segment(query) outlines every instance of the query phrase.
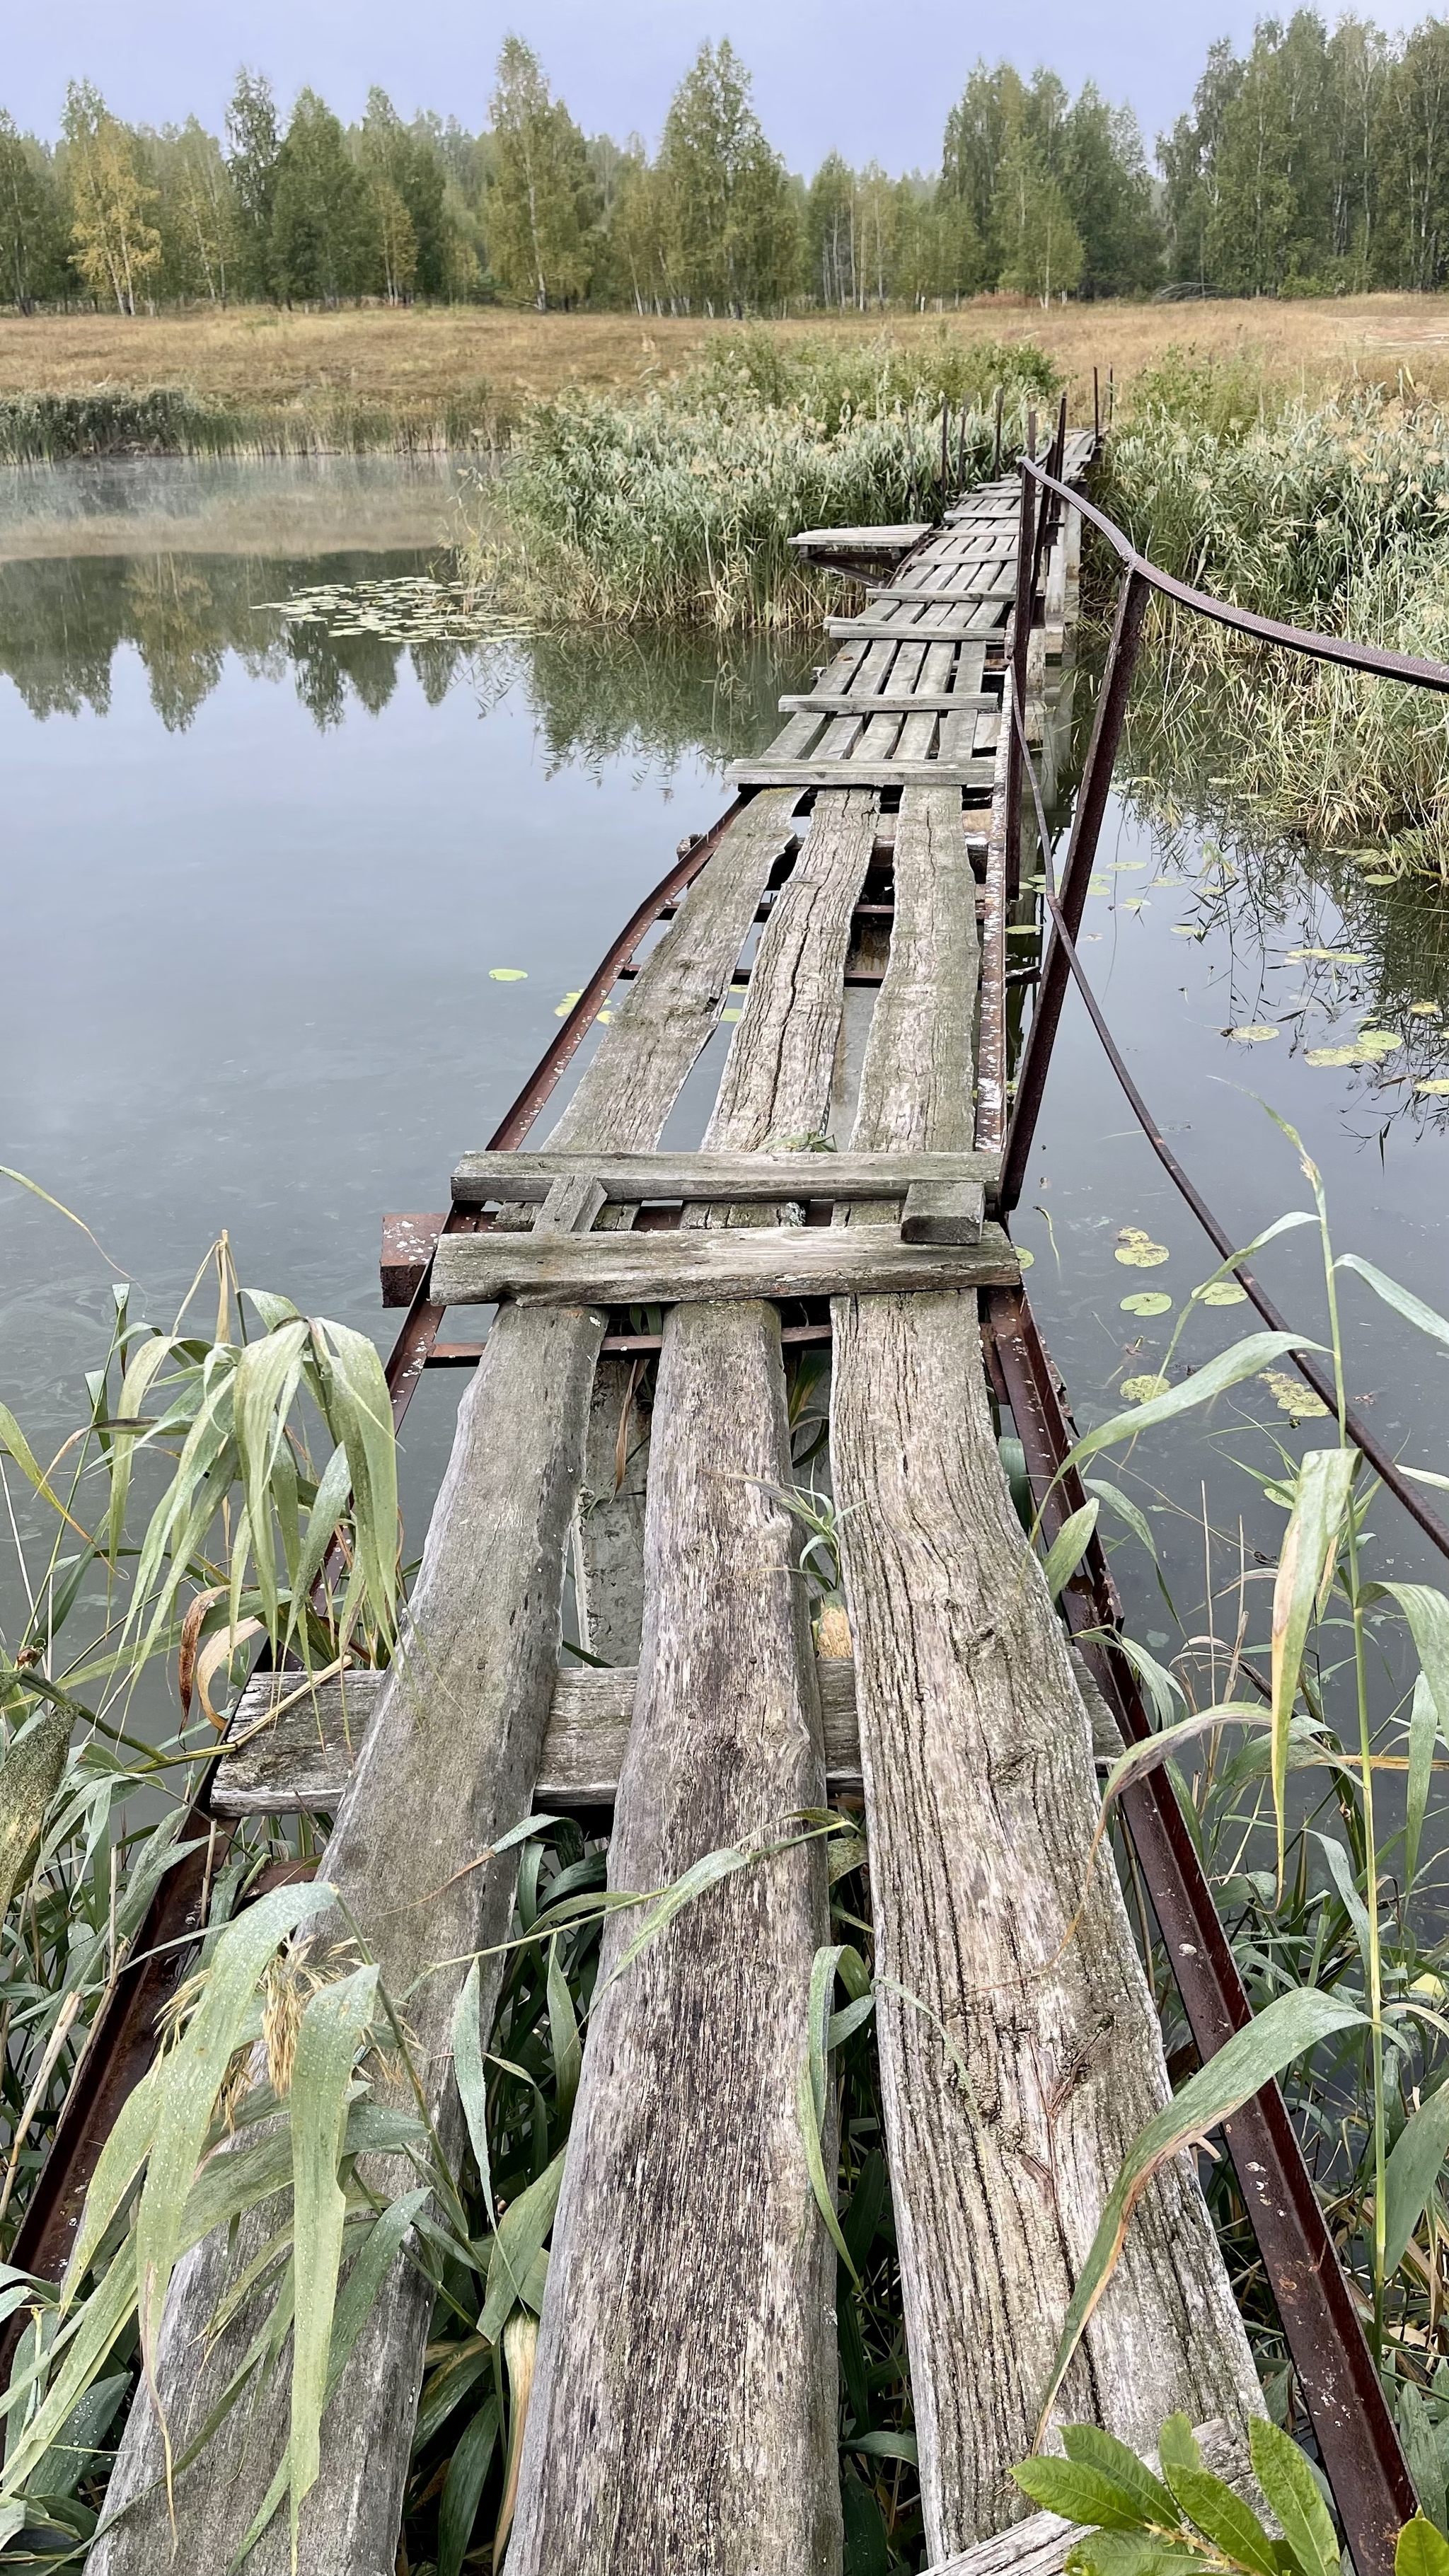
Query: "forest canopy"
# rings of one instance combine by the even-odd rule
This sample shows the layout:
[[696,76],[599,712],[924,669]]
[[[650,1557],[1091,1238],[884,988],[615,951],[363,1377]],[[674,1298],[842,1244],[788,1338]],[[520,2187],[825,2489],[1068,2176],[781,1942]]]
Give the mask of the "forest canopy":
[[515,34],[503,43],[484,127],[427,111],[406,120],[380,88],[349,126],[310,88],[283,113],[264,74],[241,69],[219,135],[195,118],[158,128],[124,123],[90,82],[71,82],[55,137],[24,133],[0,107],[0,302],[20,310],[90,304],[127,313],[197,302],[502,301],[546,310],[584,305],[699,315],[936,305],[995,290],[1038,298],[1138,296],[1167,289],[1240,295],[1438,289],[1449,283],[1449,23],[1432,18],[1394,38],[1357,16],[1328,23],[1308,10],[1259,22],[1247,51],[1214,44],[1191,102],[1149,156],[1134,115],[1088,80],[1073,98],[1055,72],[976,63],[945,122],[938,170],[894,175],[830,152],[810,179],[791,173],[761,126],[747,70],[728,40],[704,44],[676,90],[657,144],[583,133],[533,50]]

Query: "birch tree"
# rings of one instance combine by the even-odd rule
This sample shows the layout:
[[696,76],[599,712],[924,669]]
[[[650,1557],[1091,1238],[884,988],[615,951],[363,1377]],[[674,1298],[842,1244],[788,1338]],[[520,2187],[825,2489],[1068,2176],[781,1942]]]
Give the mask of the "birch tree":
[[495,164],[485,210],[490,266],[506,291],[542,311],[577,300],[588,292],[596,253],[595,186],[584,139],[561,100],[554,100],[538,58],[520,38],[509,34],[501,48],[491,108]]

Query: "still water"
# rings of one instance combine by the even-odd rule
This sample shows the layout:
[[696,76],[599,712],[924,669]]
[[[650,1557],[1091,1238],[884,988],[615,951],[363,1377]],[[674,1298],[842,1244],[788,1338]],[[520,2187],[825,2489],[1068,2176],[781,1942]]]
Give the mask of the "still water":
[[[225,1228],[243,1278],[388,1339],[376,1274],[380,1211],[439,1207],[456,1152],[485,1140],[625,914],[725,800],[724,764],[770,738],[779,691],[798,686],[821,649],[512,638],[478,649],[290,628],[274,606],[299,588],[449,569],[458,497],[448,469],[367,462],[327,466],[147,465],[14,471],[0,482],[0,776],[3,780],[4,1006],[0,1016],[0,1156],[82,1217],[104,1251],[37,1198],[0,1182],[0,1392],[39,1441],[74,1422],[107,1332],[112,1276],[133,1276],[138,1310],[167,1323],[208,1244]],[[1310,1197],[1269,1108],[1299,1127],[1325,1178],[1338,1240],[1448,1311],[1449,1096],[1415,1087],[1449,1076],[1449,911],[1437,895],[1369,888],[1353,865],[1252,851],[1185,790],[1175,825],[1147,824],[1129,793],[1113,809],[1082,947],[1119,1040],[1182,1158],[1240,1242]],[[1031,1290],[1083,1427],[1119,1408],[1122,1381],[1156,1371],[1186,1295],[1213,1267],[1207,1248],[1144,1144],[1075,1001],[1069,1004],[1017,1236],[1033,1257]],[[1210,1441],[1182,1433],[1145,1440],[1122,1481],[1151,1514],[1170,1576],[1202,1603],[1203,1508],[1232,1559],[1275,1544],[1282,1523],[1238,1470],[1313,1439],[1259,1382],[1217,1407]],[[1387,1442],[1414,1464],[1449,1471],[1449,1350],[1416,1337],[1353,1282],[1344,1293],[1351,1388]],[[403,1500],[415,1547],[446,1447],[458,1379],[429,1378],[407,1421]],[[1306,1229],[1270,1249],[1259,1266],[1281,1303],[1316,1331],[1324,1311],[1317,1243]],[[1135,1541],[1114,1559],[1138,1632],[1165,1646],[1162,1604]],[[1178,1354],[1197,1362],[1250,1326],[1246,1309],[1196,1311]],[[1311,1062],[1367,1025],[1397,1040],[1370,1066]],[[1387,1506],[1377,1517],[1397,1574],[1420,1571],[1422,1554]],[[1127,1227],[1167,1252],[1144,1269],[1119,1260]],[[1174,1302],[1145,1319],[1121,1303],[1145,1290]],[[1266,1595],[1249,1595],[1255,1636],[1266,1632]]]

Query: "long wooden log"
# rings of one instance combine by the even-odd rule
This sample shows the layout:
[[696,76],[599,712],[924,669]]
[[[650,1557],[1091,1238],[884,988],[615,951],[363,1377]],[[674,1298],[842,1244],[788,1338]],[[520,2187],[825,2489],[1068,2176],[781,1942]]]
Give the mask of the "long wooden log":
[[[424,1960],[463,1956],[506,1927],[513,1872],[468,1866],[531,1802],[557,1661],[564,1550],[576,1503],[585,1426],[602,1325],[587,1308],[499,1317],[462,1410],[449,1469],[435,1509],[409,1622],[421,1650],[405,1655],[328,1847],[328,1866],[391,1981],[406,1989]],[[648,960],[553,1133],[555,1142],[645,1151],[654,1147],[681,1085],[718,1020],[734,966],[770,875],[791,847],[791,798],[757,798],[731,829]],[[321,2474],[302,2511],[299,2576],[380,2576],[393,2565],[431,2305],[417,2274],[402,2257],[358,2342],[324,2424]],[[193,2576],[226,2576],[286,2440],[286,2357],[255,2406],[238,2406],[178,2491],[178,2562]],[[180,2267],[167,2302],[158,2356],[158,2392],[172,2426],[200,2423],[253,2328],[249,2308],[213,2349],[203,2343],[212,2315],[259,2240],[244,2226],[236,2247],[211,2237]],[[172,2558],[154,2412],[145,2390],[131,2410],[111,2486],[115,2506],[144,2499],[91,2547],[86,2576],[149,2576]],[[445,2139],[457,2133],[457,2108],[444,2035],[456,1977],[426,1981],[424,2065],[431,2106]],[[250,2554],[247,2576],[284,2576],[291,2562],[283,2515]]]
[[496,1233],[442,1236],[434,1260],[431,1293],[440,1305],[490,1304],[509,1297],[528,1307],[593,1300],[603,1305],[799,1298],[1013,1284],[1020,1277],[1019,1259],[999,1225],[983,1224],[976,1243],[905,1242],[897,1226],[864,1226],[860,1231],[796,1226],[718,1230],[681,1228],[565,1237]]
[[[1129,2141],[1168,2096],[1160,2034],[1107,1853],[1083,1886],[1096,1808],[1089,1727],[1061,1629],[1005,1488],[987,1403],[974,1297],[839,1299],[833,1308],[832,1461],[855,1657],[878,1967],[877,2025],[928,2547],[944,2559],[1025,2512],[1008,2470],[1028,2450],[1069,2298]],[[1253,2366],[1194,2173],[1186,2157],[1166,2171],[1136,2210],[1123,2257],[1063,2391],[1057,2419],[1096,2419],[1143,2451],[1170,2410],[1238,2422],[1259,2403]],[[961,1007],[963,949],[975,932],[969,868],[938,848],[948,815],[904,806],[896,843],[896,941],[871,1033],[854,1144],[951,1147],[970,1132],[970,1031]],[[857,1209],[849,1230],[871,1232],[870,1209]]]
[[[840,2555],[831,2308],[832,2252],[813,2206],[795,2100],[809,1965],[826,1917],[819,1844],[755,1862],[694,1903],[610,1986],[634,1925],[606,1935],[554,2239],[509,2561],[514,2576],[617,2576],[617,2570],[770,2569],[773,2576],[824,2576]],[[818,1802],[824,1782],[807,1624],[788,1519],[770,1492],[790,1476],[778,1324],[768,1308],[682,1309],[665,1333],[655,1410],[646,1538],[647,1610],[640,1682],[609,1859],[613,1887],[665,1885],[713,1848],[788,1835],[788,1817]]]
[[[752,1865],[685,1912],[612,1988],[605,1983],[628,1935],[606,1935],[552,2254],[509,2563],[512,2576],[661,2576],[684,2566],[726,2575],[831,2576],[841,2552],[831,2294],[834,2259],[812,2199],[795,2097],[811,1963],[828,1921],[820,1845],[809,1842]],[[665,1320],[651,1442],[643,1650],[608,1864],[611,1886],[661,1887],[713,1849],[781,1836],[824,1792],[823,1739],[796,1536],[778,1497],[792,1477],[778,1315],[763,1304],[677,1306]],[[734,1152],[821,1128],[828,1113],[854,907],[875,844],[875,800],[823,799],[801,857],[765,928],[705,1145]],[[761,1233],[704,1225],[693,1243],[797,1240],[804,1229],[770,1225]]]
[[[578,1488],[591,1383],[601,1327],[580,1313],[500,1318],[469,1390],[410,1609],[408,1647],[390,1680],[327,1849],[326,1870],[348,1909],[329,1928],[341,1940],[356,1926],[395,1998],[406,1996],[412,2047],[446,2148],[460,2135],[447,2041],[459,1969],[415,1982],[423,1959],[461,1959],[506,1937],[515,1870],[507,1861],[478,1867],[479,1858],[529,1809],[557,1665],[562,1564]],[[403,2264],[364,2326],[325,2422],[322,2477],[302,2507],[300,2564],[313,2576],[360,2576],[392,2566],[432,2294],[416,2270]],[[110,2489],[108,2510],[153,2492],[89,2552],[88,2576],[147,2576],[172,2563],[194,2576],[227,2576],[269,2483],[285,2440],[285,2377],[253,2407],[244,2397],[176,2485],[176,2550],[168,2533],[159,2424],[144,2387],[133,2407]],[[265,2211],[242,2225],[233,2262],[223,2237],[205,2240],[181,2265],[165,2310],[156,2375],[177,2454],[199,2430],[259,2327],[255,2301],[213,2345],[206,2332],[228,2282],[259,2250],[276,2219]],[[248,2576],[283,2576],[292,2562],[284,2510],[247,2559]]]

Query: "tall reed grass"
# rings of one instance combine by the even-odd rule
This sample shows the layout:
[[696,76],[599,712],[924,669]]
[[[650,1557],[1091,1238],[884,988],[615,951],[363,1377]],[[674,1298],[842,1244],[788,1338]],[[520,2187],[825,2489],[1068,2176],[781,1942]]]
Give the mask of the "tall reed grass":
[[[1248,373],[1175,360],[1138,382],[1131,420],[1110,440],[1098,495],[1144,553],[1177,576],[1264,614],[1438,662],[1449,660],[1449,419],[1413,395],[1363,387],[1319,408],[1269,395]],[[1181,711],[1183,732],[1211,740],[1214,771],[1263,823],[1321,846],[1372,849],[1386,873],[1423,872],[1449,882],[1449,701],[1427,691],[1331,668],[1260,647],[1160,603],[1153,611],[1157,656],[1140,680],[1138,696]]]
[[[993,389],[1005,388],[1005,451],[1021,438],[1029,405],[1047,401],[1056,381],[1049,362],[1033,349],[964,348],[946,340],[921,352],[885,341],[863,351],[827,344],[788,351],[766,334],[744,335],[705,366],[630,401],[582,392],[535,405],[524,414],[504,481],[476,512],[467,558],[474,577],[507,604],[543,621],[618,624],[669,622],[730,630],[750,626],[785,628],[818,620],[826,591],[789,545],[801,528],[934,518],[959,484],[980,480],[993,454]],[[942,413],[953,412],[943,473]]]
[[419,454],[494,447],[507,426],[486,383],[463,384],[436,406],[353,395],[324,387],[284,401],[250,403],[173,384],[141,389],[104,383],[80,392],[48,391],[0,394],[0,464],[36,464],[129,454],[242,458],[374,453]]

